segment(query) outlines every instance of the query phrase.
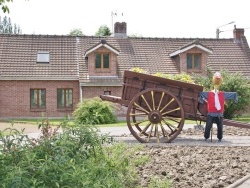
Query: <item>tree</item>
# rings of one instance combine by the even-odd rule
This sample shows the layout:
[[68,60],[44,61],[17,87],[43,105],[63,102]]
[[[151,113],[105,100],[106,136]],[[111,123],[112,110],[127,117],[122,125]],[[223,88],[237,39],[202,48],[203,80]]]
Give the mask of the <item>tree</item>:
[[0,5],[2,9],[2,10],[5,14],[6,12],[9,13],[9,9],[7,5],[5,4],[8,2],[13,2],[13,0],[0,0]]
[[98,30],[95,34],[95,36],[110,36],[111,35],[111,31],[110,30],[107,26],[108,25],[103,25],[101,26],[100,26]]
[[15,34],[21,34],[22,32],[19,26],[15,24],[13,25],[12,26],[11,19],[6,16],[5,16],[1,22],[1,18],[0,21],[0,33]]
[[75,28],[71,30],[69,34],[71,36],[84,36],[84,35],[81,29],[79,28]]

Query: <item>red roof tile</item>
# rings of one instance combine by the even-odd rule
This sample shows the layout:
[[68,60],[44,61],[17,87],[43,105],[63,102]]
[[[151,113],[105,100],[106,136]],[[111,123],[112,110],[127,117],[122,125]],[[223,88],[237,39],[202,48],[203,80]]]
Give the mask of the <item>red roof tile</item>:
[[[136,67],[142,68],[150,73],[154,73],[159,72],[175,74],[179,72],[178,66],[175,64],[175,60],[169,56],[169,54],[194,42],[195,38],[126,38],[104,37],[82,36],[73,37],[69,36],[41,35],[12,35],[0,34],[0,79],[28,79],[32,80],[41,79],[57,79],[61,80],[80,79],[80,82],[89,82],[88,77],[87,62],[84,57],[84,53],[104,40],[113,48],[119,52],[117,63],[118,76],[120,81],[124,71]],[[208,68],[215,72],[222,69],[234,72],[241,72],[246,76],[250,76],[250,49],[244,36],[241,44],[237,43],[232,39],[199,39],[199,44],[214,52],[208,56]],[[36,64],[37,51],[48,51],[50,54],[50,64]]]

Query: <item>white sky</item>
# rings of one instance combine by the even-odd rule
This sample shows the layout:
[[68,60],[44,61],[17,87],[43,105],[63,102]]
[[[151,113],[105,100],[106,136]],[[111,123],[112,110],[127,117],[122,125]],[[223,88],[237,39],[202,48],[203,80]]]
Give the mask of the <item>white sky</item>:
[[[113,18],[113,24],[117,21],[123,21],[127,23],[127,34],[137,34],[146,37],[186,38],[216,38],[216,28],[230,22],[235,21],[235,23],[220,28],[221,31],[226,31],[220,33],[220,38],[232,38],[234,25],[238,28],[245,28],[245,35],[250,45],[250,13],[248,4],[248,0],[153,0],[70,0],[14,0],[14,2],[8,4],[11,13],[6,15],[11,18],[12,22],[18,24],[21,28],[23,34],[46,34],[67,35],[73,28],[80,28],[85,35],[94,35],[101,25],[107,25],[112,30],[111,25],[112,23],[111,12],[117,11],[118,16]],[[4,16],[2,12],[0,15]]]

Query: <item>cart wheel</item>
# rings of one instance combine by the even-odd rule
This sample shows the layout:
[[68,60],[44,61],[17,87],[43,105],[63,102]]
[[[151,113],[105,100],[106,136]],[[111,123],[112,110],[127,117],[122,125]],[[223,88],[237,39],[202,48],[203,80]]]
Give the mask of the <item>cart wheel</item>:
[[168,91],[163,89],[158,88],[154,88],[145,90],[139,93],[133,98],[129,104],[127,111],[127,124],[130,131],[133,136],[139,141],[143,143],[151,142],[155,142],[160,143],[170,142],[176,138],[181,131],[183,127],[184,123],[184,111],[182,106],[180,102],[177,97]]

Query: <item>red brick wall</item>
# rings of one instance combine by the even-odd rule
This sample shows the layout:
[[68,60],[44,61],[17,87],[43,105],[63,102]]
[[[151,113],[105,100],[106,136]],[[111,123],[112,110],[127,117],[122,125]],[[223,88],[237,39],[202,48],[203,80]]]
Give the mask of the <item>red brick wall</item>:
[[198,69],[196,73],[201,73],[202,75],[206,75],[207,73],[206,74],[207,60],[208,54],[201,50],[197,48],[193,48],[184,53],[180,54],[180,72],[187,72],[187,53],[201,53],[202,55],[201,64],[201,68],[200,72]]
[[[89,76],[117,76],[117,55],[116,55],[109,50],[104,47],[102,47],[97,50],[89,54],[88,59],[88,64]],[[95,69],[95,53],[110,53],[110,69],[105,70],[103,69],[101,70]]]
[[[63,117],[69,114],[71,115],[73,111],[59,111],[57,108],[57,88],[73,88],[73,109],[75,109],[80,97],[79,92],[79,81],[0,81],[0,118],[10,118],[41,117],[43,113],[44,117]],[[35,112],[30,110],[30,89],[42,89],[42,88],[46,89],[46,108],[45,112]]]
[[[104,94],[104,91],[111,91],[111,95],[119,97],[123,96],[122,95],[122,86],[119,86],[115,87],[116,86],[108,87],[109,86],[98,87],[90,86],[92,87],[82,87],[82,98],[84,99],[88,98],[99,97],[99,96]],[[123,117],[126,113],[127,108],[119,104],[115,104],[116,108],[116,114],[117,116],[121,116]]]

